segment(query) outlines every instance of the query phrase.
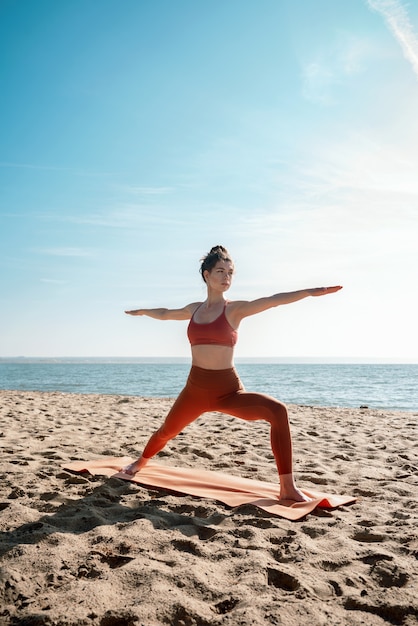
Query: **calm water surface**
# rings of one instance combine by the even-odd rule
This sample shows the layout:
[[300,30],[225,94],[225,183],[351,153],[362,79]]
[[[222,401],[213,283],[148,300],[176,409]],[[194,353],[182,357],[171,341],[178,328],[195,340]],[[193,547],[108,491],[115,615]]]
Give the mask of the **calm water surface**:
[[[418,364],[328,364],[238,363],[237,369],[247,390],[264,392],[288,403],[323,406],[359,407],[364,404],[371,408],[418,411]],[[144,363],[132,362],[27,362],[23,360],[15,362],[0,362],[0,389],[129,395],[164,397],[174,397],[180,392],[187,377],[190,364],[159,362]]]

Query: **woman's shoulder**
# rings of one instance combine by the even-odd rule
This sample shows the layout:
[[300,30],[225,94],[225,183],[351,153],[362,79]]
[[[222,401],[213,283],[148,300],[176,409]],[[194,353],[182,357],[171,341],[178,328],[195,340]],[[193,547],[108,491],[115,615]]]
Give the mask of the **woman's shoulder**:
[[192,317],[195,312],[203,303],[204,302],[200,301],[198,302],[194,302],[187,305],[186,305],[185,309],[190,313],[190,317]]
[[248,302],[249,301],[239,300],[226,300],[225,305],[231,313],[232,312],[238,310]]
[[231,301],[227,300],[225,304],[225,313],[227,317],[228,322],[230,323],[233,328],[237,329],[243,317],[242,312],[242,307],[245,305],[246,301],[237,300]]

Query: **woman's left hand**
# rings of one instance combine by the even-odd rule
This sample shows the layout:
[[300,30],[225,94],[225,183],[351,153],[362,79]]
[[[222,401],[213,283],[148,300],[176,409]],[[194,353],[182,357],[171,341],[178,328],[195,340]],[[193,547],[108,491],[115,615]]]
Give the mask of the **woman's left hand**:
[[330,287],[324,287],[311,289],[311,296],[318,297],[316,296],[321,296],[336,292],[342,289],[342,286],[334,286]]

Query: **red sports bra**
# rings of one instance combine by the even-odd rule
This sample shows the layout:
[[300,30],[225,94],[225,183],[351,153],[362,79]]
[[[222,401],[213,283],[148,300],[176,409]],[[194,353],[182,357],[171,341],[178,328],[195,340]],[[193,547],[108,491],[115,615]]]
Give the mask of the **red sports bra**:
[[223,346],[234,347],[237,342],[238,337],[238,333],[229,323],[225,315],[226,303],[225,303],[223,311],[213,322],[207,323],[198,323],[194,321],[194,313],[189,323],[187,331],[188,338],[192,346],[199,345],[219,345]]

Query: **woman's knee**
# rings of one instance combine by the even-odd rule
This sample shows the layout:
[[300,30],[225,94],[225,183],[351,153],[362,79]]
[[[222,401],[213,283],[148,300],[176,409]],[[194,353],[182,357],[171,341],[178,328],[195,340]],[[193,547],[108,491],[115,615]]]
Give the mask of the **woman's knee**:
[[272,426],[275,425],[280,426],[288,423],[288,414],[287,407],[283,404],[281,402],[275,401],[273,406],[270,407],[270,422]]

